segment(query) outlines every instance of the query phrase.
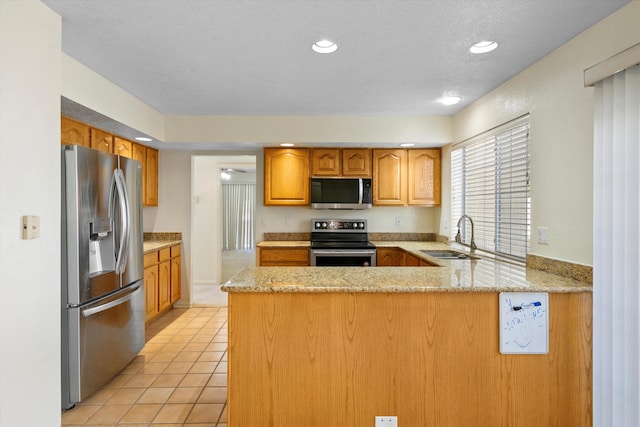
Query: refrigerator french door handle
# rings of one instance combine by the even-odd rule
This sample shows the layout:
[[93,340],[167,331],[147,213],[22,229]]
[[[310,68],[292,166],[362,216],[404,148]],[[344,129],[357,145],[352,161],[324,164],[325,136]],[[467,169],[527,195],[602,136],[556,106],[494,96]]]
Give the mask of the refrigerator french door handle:
[[115,270],[116,274],[122,274],[125,269],[128,256],[128,249],[130,234],[130,213],[129,200],[126,188],[126,183],[124,174],[120,168],[114,170],[114,178],[117,196],[117,200],[120,206],[120,210],[122,227],[120,238],[119,250],[116,259],[116,266]]
[[132,298],[134,293],[139,289],[141,285],[140,282],[130,286],[129,292],[125,295],[117,299],[104,304],[99,305],[94,307],[84,309],[80,312],[82,312],[83,317],[89,317],[119,305],[128,301]]

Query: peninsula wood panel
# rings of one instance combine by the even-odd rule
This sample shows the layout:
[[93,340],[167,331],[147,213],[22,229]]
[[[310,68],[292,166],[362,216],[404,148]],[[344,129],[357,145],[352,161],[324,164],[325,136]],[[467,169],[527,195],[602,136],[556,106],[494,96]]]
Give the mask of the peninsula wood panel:
[[552,426],[579,427],[592,425],[591,293],[553,293],[549,295],[549,355],[503,355],[499,353],[498,294],[494,292],[372,293],[246,293],[232,292],[229,296],[229,356],[228,425],[233,427],[258,425],[372,427],[375,415],[397,415],[401,426],[440,427]]

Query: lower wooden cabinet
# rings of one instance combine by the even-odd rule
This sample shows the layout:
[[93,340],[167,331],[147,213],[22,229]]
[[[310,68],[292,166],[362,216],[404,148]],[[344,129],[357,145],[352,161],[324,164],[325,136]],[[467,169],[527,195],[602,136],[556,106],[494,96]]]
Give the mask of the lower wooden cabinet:
[[376,248],[376,266],[405,266],[405,253],[402,249],[393,247],[389,247],[385,248]]
[[379,247],[376,251],[376,266],[406,266],[408,267],[413,266],[421,266],[425,267],[434,265],[413,255],[398,247]]
[[181,249],[179,245],[171,246],[171,280],[170,278],[171,288],[170,299],[172,304],[176,301],[180,299],[181,295]]
[[146,311],[145,320],[149,322],[172,307],[173,303],[180,298],[181,292],[181,271],[180,248],[179,244],[174,246],[145,254],[144,257],[144,272]]
[[258,266],[309,266],[309,247],[275,248],[262,248],[258,247]]
[[[152,319],[159,313],[158,308],[158,268],[157,264],[146,268],[146,262],[145,264],[144,276],[145,296],[145,321],[148,321]],[[157,253],[153,254],[157,257]],[[147,258],[145,255],[145,262]]]

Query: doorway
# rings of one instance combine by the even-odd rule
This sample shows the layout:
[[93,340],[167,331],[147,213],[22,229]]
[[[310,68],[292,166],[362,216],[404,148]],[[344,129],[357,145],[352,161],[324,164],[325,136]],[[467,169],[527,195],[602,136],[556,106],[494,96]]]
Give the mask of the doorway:
[[255,265],[255,169],[256,155],[230,156],[192,155],[192,225],[191,229],[192,241],[192,305],[227,305],[227,294],[219,289],[221,285],[247,265]]

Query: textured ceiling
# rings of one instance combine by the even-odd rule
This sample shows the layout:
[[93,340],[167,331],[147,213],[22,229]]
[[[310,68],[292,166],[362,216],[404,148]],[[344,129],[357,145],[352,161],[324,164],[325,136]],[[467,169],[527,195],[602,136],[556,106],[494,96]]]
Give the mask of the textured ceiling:
[[[63,17],[63,51],[161,112],[167,114],[368,115],[389,114],[450,115],[472,102],[628,2],[621,0],[310,0],[41,0]],[[469,45],[486,38],[501,43],[495,52],[478,56],[468,52]],[[335,54],[320,55],[311,51],[312,42],[329,37],[340,45]],[[446,94],[460,95],[464,100],[456,106],[442,106],[436,100]]]

